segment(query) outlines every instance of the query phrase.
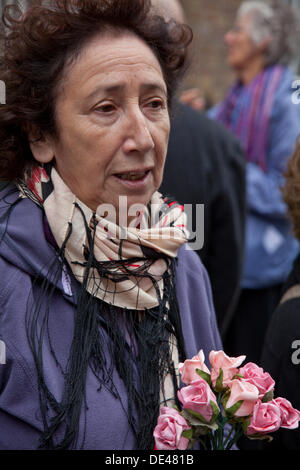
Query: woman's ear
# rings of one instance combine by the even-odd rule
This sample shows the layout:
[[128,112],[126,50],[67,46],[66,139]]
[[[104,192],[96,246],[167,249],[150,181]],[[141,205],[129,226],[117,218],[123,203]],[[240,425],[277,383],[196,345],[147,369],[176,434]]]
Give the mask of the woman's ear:
[[43,163],[47,163],[51,161],[55,155],[54,148],[51,137],[45,137],[42,135],[37,135],[37,133],[30,131],[28,134],[29,143],[31,151],[34,157],[38,162]]
[[266,53],[268,49],[271,42],[271,38],[269,37],[267,37],[258,44],[258,48],[261,52]]

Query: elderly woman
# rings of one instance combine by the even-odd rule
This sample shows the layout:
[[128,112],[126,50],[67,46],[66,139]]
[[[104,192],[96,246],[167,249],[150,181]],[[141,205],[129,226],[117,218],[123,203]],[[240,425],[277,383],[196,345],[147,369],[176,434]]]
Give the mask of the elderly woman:
[[196,254],[185,249],[187,237],[183,208],[174,201],[162,197],[157,191],[161,183],[169,133],[169,108],[175,88],[186,61],[186,49],[191,39],[191,30],[151,15],[151,6],[147,0],[36,0],[24,15],[8,9],[5,14],[6,36],[1,72],[7,85],[7,103],[0,108],[1,131],[0,176],[12,182],[0,194],[0,293],[0,338],[6,349],[6,362],[0,366],[0,449],[153,449],[153,432],[161,404],[177,398],[177,362],[196,354],[201,347],[206,352],[221,348],[207,275]]
[[238,79],[226,96],[225,100],[210,111],[210,116],[224,123],[239,139],[245,151],[247,160],[247,210],[245,260],[241,286],[242,291],[234,322],[231,326],[226,348],[228,352],[237,353],[243,351],[249,360],[256,362],[259,358],[268,321],[279,299],[282,284],[288,274],[299,248],[297,241],[293,238],[286,214],[286,207],[282,199],[280,188],[287,159],[292,154],[297,137],[300,132],[300,110],[292,101],[292,76],[287,66],[291,58],[295,19],[289,7],[280,2],[269,3],[254,1],[246,1],[240,6],[234,28],[226,34],[225,39],[228,50],[228,62]]

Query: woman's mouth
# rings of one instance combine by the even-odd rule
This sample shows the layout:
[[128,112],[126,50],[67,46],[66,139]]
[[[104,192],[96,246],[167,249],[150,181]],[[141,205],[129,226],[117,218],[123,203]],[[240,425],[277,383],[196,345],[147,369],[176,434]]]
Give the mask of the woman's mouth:
[[115,175],[118,177],[123,180],[134,181],[142,180],[146,175],[148,172],[149,171],[146,171],[142,172],[132,172]]
[[116,174],[115,176],[121,183],[133,188],[139,188],[144,186],[147,182],[150,175],[150,170],[147,170],[143,171],[135,171],[126,173]]

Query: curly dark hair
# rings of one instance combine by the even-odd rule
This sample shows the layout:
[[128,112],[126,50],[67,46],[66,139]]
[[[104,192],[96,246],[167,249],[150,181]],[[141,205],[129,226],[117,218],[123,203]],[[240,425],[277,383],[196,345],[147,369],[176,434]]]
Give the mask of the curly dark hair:
[[4,81],[6,86],[6,103],[0,106],[0,179],[13,180],[22,177],[26,169],[35,164],[28,140],[28,129],[34,129],[39,132],[37,138],[41,138],[45,135],[59,136],[55,118],[56,93],[66,66],[75,61],[83,47],[97,34],[109,31],[119,33],[126,31],[132,32],[144,41],[151,49],[160,63],[167,87],[169,106],[187,64],[187,49],[192,39],[192,30],[186,25],[180,25],[172,21],[167,23],[163,18],[152,13],[150,0],[33,0],[25,14],[18,6],[10,5],[5,8],[2,18],[4,27],[1,38],[0,79]]

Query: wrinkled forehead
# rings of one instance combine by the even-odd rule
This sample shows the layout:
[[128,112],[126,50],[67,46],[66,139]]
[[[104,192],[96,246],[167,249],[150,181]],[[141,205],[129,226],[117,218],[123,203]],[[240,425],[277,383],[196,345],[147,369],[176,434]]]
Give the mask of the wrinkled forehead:
[[156,84],[156,89],[161,88],[167,96],[167,87],[162,70],[159,62],[152,50],[142,39],[132,33],[112,37],[111,35],[94,37],[82,50],[80,54],[64,71],[64,75],[57,93],[56,97],[63,99],[72,95],[73,98],[78,97],[85,93],[89,95],[93,93],[96,89],[113,87],[119,90],[124,90],[132,85],[141,87]]
[[115,70],[127,72],[134,74],[139,70],[143,70],[146,74],[151,72],[158,75],[165,86],[165,82],[162,69],[158,59],[151,48],[144,40],[133,33],[125,30],[121,32],[114,32],[108,31],[104,34],[95,35],[74,55],[66,62],[57,92],[63,94],[70,83],[74,81],[75,77],[82,79],[88,79],[94,75],[102,73],[105,78],[106,74]]

